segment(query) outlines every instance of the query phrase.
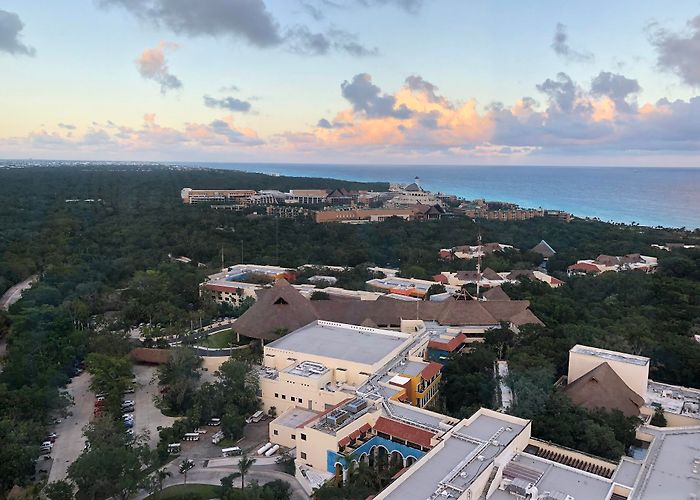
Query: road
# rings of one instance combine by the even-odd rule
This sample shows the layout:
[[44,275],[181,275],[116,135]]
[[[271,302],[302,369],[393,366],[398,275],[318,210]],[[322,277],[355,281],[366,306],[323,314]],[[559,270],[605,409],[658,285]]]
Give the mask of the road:
[[11,305],[12,305],[20,299],[23,291],[31,287],[32,285],[38,277],[38,275],[33,275],[21,282],[16,284],[6,291],[0,299],[0,309],[4,310],[8,310]]

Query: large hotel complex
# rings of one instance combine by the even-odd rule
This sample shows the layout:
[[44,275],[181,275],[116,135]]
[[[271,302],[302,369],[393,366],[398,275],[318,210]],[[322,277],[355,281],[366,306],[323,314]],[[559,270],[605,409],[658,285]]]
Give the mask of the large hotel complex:
[[[357,293],[329,287],[325,300],[312,300],[309,287],[289,284],[295,270],[267,266],[235,266],[207,283],[220,288],[247,273],[268,274],[272,284],[247,292],[257,300],[234,324],[238,334],[265,342],[259,376],[262,409],[276,417],[269,423],[269,441],[289,450],[295,458],[296,477],[309,494],[331,479],[342,485],[360,462],[372,467],[392,466],[401,471],[374,499],[614,500],[633,499],[656,500],[697,498],[700,493],[700,390],[665,385],[649,380],[649,358],[576,344],[569,352],[568,375],[557,383],[575,405],[619,410],[626,416],[641,418],[634,450],[616,462],[533,438],[531,421],[509,415],[505,400],[500,412],[483,408],[462,420],[435,411],[439,385],[451,355],[482,341],[487,330],[503,326],[517,332],[526,324],[542,324],[525,301],[511,300],[495,282],[480,300],[460,293],[456,286],[437,300],[421,300],[395,293],[401,279],[384,269],[394,289]],[[650,425],[656,408],[665,409],[667,427]]]

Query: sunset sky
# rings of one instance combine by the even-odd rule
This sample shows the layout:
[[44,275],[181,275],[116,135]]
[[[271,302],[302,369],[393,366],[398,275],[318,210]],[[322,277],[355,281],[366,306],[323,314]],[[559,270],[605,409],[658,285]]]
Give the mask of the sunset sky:
[[373,163],[699,166],[700,137],[700,1],[590,0],[583,2],[499,0],[0,0],[0,158]]

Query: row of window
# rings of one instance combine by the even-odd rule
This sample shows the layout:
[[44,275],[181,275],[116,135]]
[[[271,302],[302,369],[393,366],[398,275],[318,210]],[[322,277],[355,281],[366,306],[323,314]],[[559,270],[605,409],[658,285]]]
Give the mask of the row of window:
[[[302,404],[303,404],[303,399],[299,397],[290,396],[290,401],[295,402]],[[280,397],[282,400],[286,400],[286,395],[282,394],[281,396],[279,393],[275,393],[274,396],[279,399]]]

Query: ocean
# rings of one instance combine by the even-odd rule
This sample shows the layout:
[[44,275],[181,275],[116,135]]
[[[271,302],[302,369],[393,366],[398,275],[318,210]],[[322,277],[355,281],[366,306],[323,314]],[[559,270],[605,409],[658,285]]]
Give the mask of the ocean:
[[594,217],[606,221],[632,223],[649,226],[700,228],[700,168],[567,167],[497,166],[443,166],[431,165],[421,166],[286,164],[197,163],[208,168],[232,169],[273,174],[308,177],[324,177],[360,181],[385,181],[395,183],[411,183],[417,175],[422,187],[428,190],[458,195],[468,199],[484,198],[488,200],[514,202],[524,207],[537,207],[565,210],[579,217]]

